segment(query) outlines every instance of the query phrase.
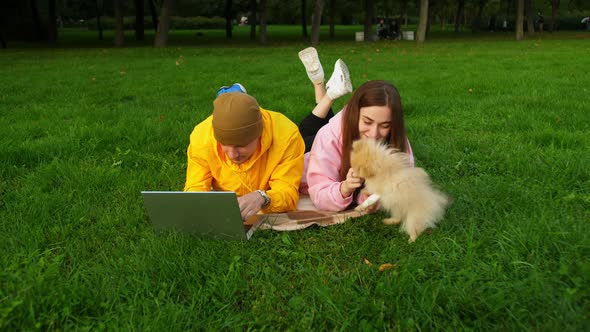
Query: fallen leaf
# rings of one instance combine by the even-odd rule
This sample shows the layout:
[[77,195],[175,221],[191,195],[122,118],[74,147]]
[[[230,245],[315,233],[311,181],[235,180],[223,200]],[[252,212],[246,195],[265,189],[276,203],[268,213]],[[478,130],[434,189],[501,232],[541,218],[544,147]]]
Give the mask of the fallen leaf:
[[162,122],[164,120],[164,116],[162,115],[160,115],[159,118],[159,122]]
[[122,71],[124,70],[120,71],[121,76],[122,75],[126,75],[127,74],[126,71]]
[[92,81],[96,81],[96,78],[94,77],[91,78]]
[[364,263],[369,266],[372,266],[372,263],[366,258],[364,258]]
[[379,272],[383,272],[383,271],[391,269],[395,267],[396,266],[395,264],[385,263],[386,264],[382,264],[379,268]]

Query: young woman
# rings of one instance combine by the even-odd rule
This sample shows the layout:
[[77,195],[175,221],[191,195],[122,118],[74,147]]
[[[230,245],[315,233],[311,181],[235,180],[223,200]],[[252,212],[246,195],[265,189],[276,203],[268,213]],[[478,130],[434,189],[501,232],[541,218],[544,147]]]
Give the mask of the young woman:
[[317,105],[301,123],[299,128],[306,145],[305,166],[300,192],[309,194],[314,205],[320,210],[341,211],[360,203],[367,198],[358,194],[363,185],[364,179],[356,176],[350,167],[350,152],[353,141],[362,138],[370,138],[381,141],[410,155],[413,165],[413,156],[410,144],[406,136],[401,98],[396,88],[390,82],[379,80],[368,81],[357,88],[343,110],[334,115],[331,109],[334,100],[343,95],[352,91],[348,69],[340,59],[336,63],[334,73],[325,85],[323,71],[315,48],[308,48],[298,53],[306,69],[308,76],[314,85],[315,95]]

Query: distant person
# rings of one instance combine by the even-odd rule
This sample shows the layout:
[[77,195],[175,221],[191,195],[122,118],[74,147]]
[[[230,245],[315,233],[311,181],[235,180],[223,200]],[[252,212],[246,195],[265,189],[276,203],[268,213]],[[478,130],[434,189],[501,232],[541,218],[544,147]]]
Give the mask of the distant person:
[[299,196],[298,190],[304,167],[304,143],[296,125],[283,114],[266,110],[260,107],[256,99],[246,93],[246,89],[239,83],[228,87],[221,87],[213,104],[213,113],[195,127],[191,135],[187,153],[188,161],[184,191],[232,191],[237,193],[242,219],[246,220],[260,211],[264,213],[275,213],[296,210]]
[[377,26],[377,30],[378,38],[381,39],[387,39],[387,27],[386,27],[383,19],[381,19]]
[[537,18],[536,22],[538,27],[538,31],[542,33],[543,32],[544,18],[540,11],[537,14]]
[[389,35],[390,39],[395,40],[401,39],[400,38],[400,25],[398,19],[394,19],[390,21],[389,28]]

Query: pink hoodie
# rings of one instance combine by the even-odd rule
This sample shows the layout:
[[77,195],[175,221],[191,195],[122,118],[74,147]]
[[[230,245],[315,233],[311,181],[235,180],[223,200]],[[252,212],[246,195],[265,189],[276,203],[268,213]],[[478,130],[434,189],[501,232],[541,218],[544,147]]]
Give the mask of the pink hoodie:
[[[322,127],[318,132],[313,143],[312,150],[304,155],[304,171],[300,187],[301,193],[309,193],[311,199],[316,208],[320,210],[331,211],[343,211],[352,203],[353,195],[343,198],[340,192],[340,173],[342,154],[342,121],[344,110],[342,110],[329,120],[329,123]],[[412,150],[408,140],[408,153],[413,167],[414,161]],[[366,197],[359,197],[358,204],[362,203]]]

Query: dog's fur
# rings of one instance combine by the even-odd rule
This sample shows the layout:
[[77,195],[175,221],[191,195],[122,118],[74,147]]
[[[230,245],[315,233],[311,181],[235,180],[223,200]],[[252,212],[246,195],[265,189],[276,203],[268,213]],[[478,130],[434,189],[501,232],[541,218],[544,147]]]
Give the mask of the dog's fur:
[[446,195],[433,187],[429,176],[423,169],[411,166],[408,154],[390,148],[372,139],[362,139],[354,142],[351,154],[351,166],[356,175],[365,178],[365,184],[364,193],[379,194],[381,207],[389,213],[390,217],[383,220],[384,224],[401,224],[401,230],[405,231],[410,237],[409,242],[413,242],[425,229],[433,227],[442,217],[449,201]]

